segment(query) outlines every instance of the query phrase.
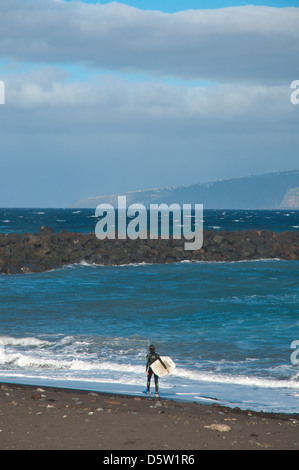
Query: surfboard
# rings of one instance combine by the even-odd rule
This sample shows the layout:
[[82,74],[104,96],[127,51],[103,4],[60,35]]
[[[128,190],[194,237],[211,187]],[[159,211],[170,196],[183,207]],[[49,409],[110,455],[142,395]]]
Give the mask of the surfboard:
[[[151,366],[151,368],[153,371],[157,376],[161,377],[167,374],[167,371],[163,366],[159,360],[158,358]],[[161,356],[161,359],[166,366],[170,373],[174,370],[176,366],[175,364],[170,357],[167,357]]]

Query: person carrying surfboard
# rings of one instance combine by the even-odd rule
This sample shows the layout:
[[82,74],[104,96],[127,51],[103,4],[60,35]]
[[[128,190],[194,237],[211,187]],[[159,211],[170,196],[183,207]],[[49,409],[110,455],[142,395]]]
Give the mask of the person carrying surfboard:
[[168,373],[169,375],[169,371],[159,355],[155,352],[155,347],[156,346],[152,345],[149,348],[149,353],[146,357],[146,363],[147,385],[147,393],[149,396],[150,392],[150,384],[152,376],[153,374],[154,376],[156,398],[158,398],[158,390],[159,386],[158,381],[159,377],[155,374],[151,368],[151,365],[157,360],[159,360]]

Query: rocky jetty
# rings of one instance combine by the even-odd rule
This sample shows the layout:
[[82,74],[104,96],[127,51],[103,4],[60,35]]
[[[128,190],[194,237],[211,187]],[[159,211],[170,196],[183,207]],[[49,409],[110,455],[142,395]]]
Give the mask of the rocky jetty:
[[278,258],[288,260],[299,260],[299,232],[287,232],[279,233],[267,231],[249,230],[228,232],[224,231],[218,232],[212,230],[204,232],[203,245],[201,249],[193,251],[184,250],[184,239],[154,240],[149,239],[143,240],[132,240],[128,238],[124,240],[98,240],[94,233],[81,233],[69,232],[64,230],[56,233],[50,227],[40,227],[39,233],[7,234],[0,234],[0,273],[9,274],[40,272],[58,268],[65,265],[83,262],[105,265],[121,265],[133,263],[172,263],[186,260],[193,261],[233,261]]

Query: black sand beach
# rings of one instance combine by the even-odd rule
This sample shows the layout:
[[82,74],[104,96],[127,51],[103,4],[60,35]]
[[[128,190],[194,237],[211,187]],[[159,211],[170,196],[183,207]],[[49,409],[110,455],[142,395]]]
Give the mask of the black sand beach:
[[261,413],[248,410],[232,409],[216,405],[177,402],[170,400],[106,394],[75,390],[10,384],[3,383],[0,387],[0,450],[133,450],[159,450],[164,452],[176,450],[192,451],[203,450],[299,450],[299,414],[292,415]]

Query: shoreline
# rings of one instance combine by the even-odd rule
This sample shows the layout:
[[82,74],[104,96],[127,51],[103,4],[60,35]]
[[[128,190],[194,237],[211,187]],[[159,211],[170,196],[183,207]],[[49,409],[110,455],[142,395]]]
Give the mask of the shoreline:
[[0,450],[7,450],[60,450],[164,450],[214,450],[221,449],[258,450],[299,449],[299,414],[270,413],[232,408],[217,404],[204,404],[192,402],[176,401],[169,399],[138,396],[64,388],[0,382]]

